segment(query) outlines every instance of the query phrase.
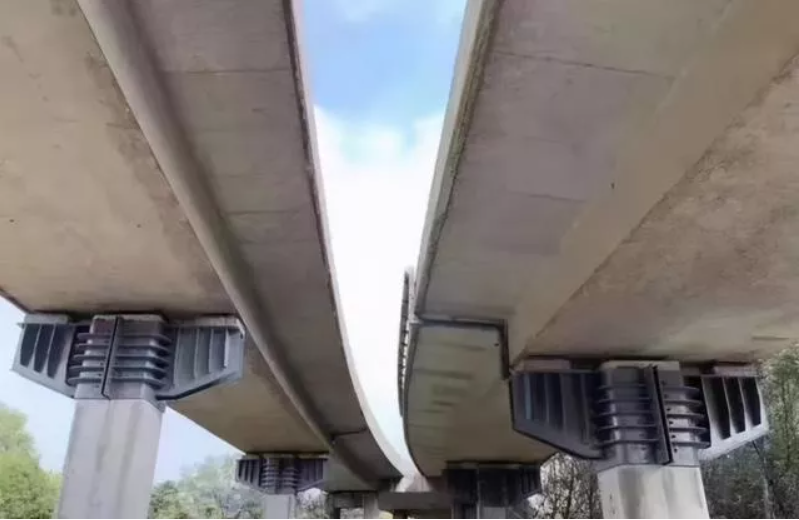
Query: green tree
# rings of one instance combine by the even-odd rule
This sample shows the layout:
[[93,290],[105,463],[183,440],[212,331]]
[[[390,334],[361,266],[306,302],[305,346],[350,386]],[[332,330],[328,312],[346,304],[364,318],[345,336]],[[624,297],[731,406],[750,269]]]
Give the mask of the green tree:
[[231,456],[207,457],[203,462],[183,471],[183,475],[179,480],[163,482],[155,487],[151,496],[150,518],[260,518],[262,514],[261,494],[235,482],[235,458]]
[[159,484],[154,488],[151,496],[149,518],[169,518],[180,519],[191,518],[187,507],[181,497],[180,491],[176,483],[172,481],[166,481]]
[[799,349],[793,348],[785,351],[761,365],[762,376],[761,381],[768,412],[771,432],[768,436],[716,460],[703,464],[703,476],[710,513],[713,517],[734,518],[797,518],[799,514],[799,452]]
[[[326,494],[316,491],[308,491],[310,492],[301,493],[296,497],[295,517],[300,519],[323,518],[328,518],[328,513],[326,503]],[[343,513],[341,516],[346,517]]]
[[52,518],[56,499],[55,494],[51,488],[48,476],[39,466],[35,459],[26,454],[20,453],[2,453],[0,457],[0,517],[9,518]]
[[15,518],[52,518],[58,493],[60,479],[40,468],[32,437],[26,430],[26,419],[23,414],[0,404],[0,517]]
[[0,453],[5,453],[12,452],[29,454],[34,456],[36,455],[33,438],[26,430],[26,419],[25,415],[0,403]]
[[591,462],[578,459],[565,454],[559,453],[552,457],[542,468],[542,492],[529,501],[525,501],[515,507],[515,513],[521,517],[544,518],[601,518],[601,507],[597,480]]
[[794,518],[799,516],[799,460],[799,385],[799,349],[791,348],[772,359],[764,367],[764,387],[768,408],[771,431],[769,437],[753,445],[760,460],[761,478],[765,483],[764,495],[768,501],[766,507],[770,515],[782,518]]
[[714,460],[702,464],[702,474],[710,516],[714,518],[762,518],[767,517],[765,500],[767,496],[762,465],[754,446],[750,445]]
[[178,486],[183,495],[187,500],[192,517],[205,518],[260,518],[262,510],[261,503],[262,499],[259,493],[235,482],[234,478],[236,462],[234,456],[220,456],[218,457],[209,457],[185,473]]
[[[150,509],[149,518],[261,518],[263,514],[263,496],[260,492],[237,483],[234,481],[236,457],[232,456],[207,457],[203,462],[183,470],[180,480],[162,482],[154,487],[151,497]],[[315,491],[298,494],[295,513],[298,518],[326,518],[325,494]]]

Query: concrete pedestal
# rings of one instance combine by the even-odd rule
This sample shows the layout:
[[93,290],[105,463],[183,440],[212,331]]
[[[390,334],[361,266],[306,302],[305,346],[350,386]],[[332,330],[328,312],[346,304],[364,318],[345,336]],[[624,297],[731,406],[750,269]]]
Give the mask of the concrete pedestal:
[[146,518],[152,488],[161,428],[162,411],[146,400],[77,400],[73,422],[63,474],[63,482],[57,514],[61,518]]
[[700,469],[696,467],[684,467],[645,465],[625,465],[598,472],[598,479],[604,518],[708,518],[708,511]]
[[379,518],[380,514],[380,510],[378,506],[378,499],[376,494],[368,494],[363,497],[363,519],[375,519]]
[[478,508],[478,517],[482,519],[504,519],[509,518],[509,509],[505,507],[482,506]]
[[465,519],[474,518],[503,519],[509,517],[509,508],[498,506],[491,506],[476,504],[473,505],[459,504],[454,506],[451,511],[452,518],[461,518]]
[[263,518],[269,519],[271,518],[282,519],[295,518],[295,514],[296,496],[287,494],[285,495],[265,495],[263,502]]

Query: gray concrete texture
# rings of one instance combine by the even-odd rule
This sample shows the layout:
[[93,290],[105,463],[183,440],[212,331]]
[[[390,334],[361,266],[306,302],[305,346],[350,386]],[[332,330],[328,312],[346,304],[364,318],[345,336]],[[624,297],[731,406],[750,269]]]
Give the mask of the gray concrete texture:
[[62,477],[63,481],[57,512],[57,518],[146,518],[152,489],[160,435],[162,411],[146,400],[77,400],[76,407]]
[[363,519],[376,519],[380,518],[380,510],[378,506],[378,498],[376,494],[371,493],[367,494],[363,497]]
[[445,484],[441,479],[431,482],[418,473],[414,473],[405,476],[392,488],[381,491],[378,496],[378,506],[380,510],[391,512],[395,518],[412,516],[416,518],[439,518],[448,516],[452,505],[452,501]]
[[[507,321],[510,329],[510,360],[516,362],[531,354],[598,358],[651,356],[690,360],[746,361],[771,354],[799,339],[796,321],[797,274],[792,201],[796,199],[794,107],[799,91],[792,61],[799,49],[799,3],[781,0],[529,0],[470,0],[431,195],[417,277],[417,314]],[[439,474],[443,461],[470,455],[526,457],[550,453],[533,441],[517,441],[518,450],[509,450],[510,423],[507,414],[507,389],[501,378],[499,350],[475,363],[480,338],[420,337],[411,380],[407,435],[413,455],[426,474]],[[434,385],[450,385],[457,379],[463,389],[444,414],[428,412],[437,400]],[[482,410],[471,426],[480,433],[470,440],[460,433],[476,410]]]
[[603,518],[688,518],[697,519],[709,517],[700,468],[695,467],[645,466],[621,466],[599,472],[598,480],[602,504]]
[[103,3],[98,0],[12,1],[0,4],[0,64],[4,73],[0,92],[0,230],[0,291],[26,310],[75,313],[153,311],[172,317],[241,313],[251,333],[244,376],[238,383],[213,389],[173,405],[179,411],[244,452],[271,451],[325,452],[338,435],[337,454],[360,475],[372,479],[399,476],[381,449],[359,404],[359,386],[349,374],[347,346],[342,343],[332,262],[330,258],[310,106],[299,42],[301,12],[294,2],[181,0]]
[[263,499],[263,518],[286,519],[295,518],[296,503],[297,499],[294,495],[265,495]]

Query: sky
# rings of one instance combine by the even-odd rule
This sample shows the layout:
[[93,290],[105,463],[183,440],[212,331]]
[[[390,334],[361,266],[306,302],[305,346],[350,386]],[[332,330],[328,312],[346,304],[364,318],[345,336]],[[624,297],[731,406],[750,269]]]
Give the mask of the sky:
[[[403,270],[416,262],[434,163],[450,86],[465,0],[305,0],[305,43],[308,54],[318,142],[335,267],[347,336],[354,355],[357,375],[383,433],[409,465],[397,406],[396,385],[396,348]],[[10,373],[22,314],[0,298],[0,401],[26,413],[44,467],[61,471],[75,405],[69,399]],[[211,455],[230,453],[236,450],[178,414],[168,409],[163,422],[155,481],[179,477],[181,470]]]

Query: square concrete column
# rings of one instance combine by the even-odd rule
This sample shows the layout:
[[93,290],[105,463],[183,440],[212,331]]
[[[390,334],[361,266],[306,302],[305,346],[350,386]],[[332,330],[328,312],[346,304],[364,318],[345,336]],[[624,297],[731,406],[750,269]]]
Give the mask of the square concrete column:
[[692,467],[649,465],[623,465],[598,472],[598,479],[604,518],[709,518],[700,467]]
[[295,518],[296,496],[289,494],[276,494],[272,495],[265,495],[263,502],[263,518],[270,519],[270,518],[283,519]]
[[372,493],[363,495],[363,519],[377,519],[380,515],[380,511],[378,505],[378,498],[377,494],[370,494]]
[[146,518],[152,489],[161,428],[162,411],[150,402],[141,399],[121,400],[77,400],[63,474],[63,482],[57,514],[61,518]]
[[510,508],[499,506],[492,506],[481,504],[457,504],[452,506],[451,515],[452,518],[462,518],[466,519],[473,518],[500,519],[509,518],[510,514]]

